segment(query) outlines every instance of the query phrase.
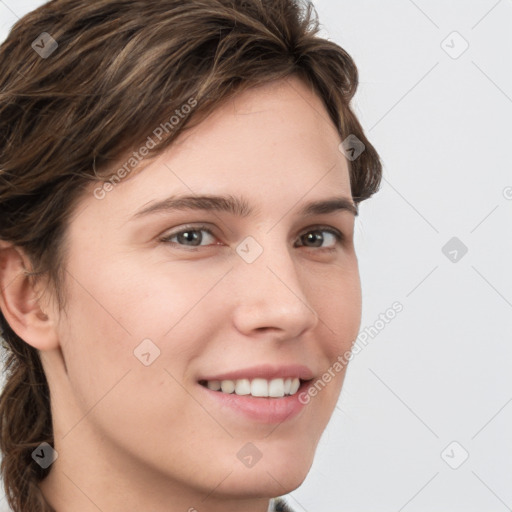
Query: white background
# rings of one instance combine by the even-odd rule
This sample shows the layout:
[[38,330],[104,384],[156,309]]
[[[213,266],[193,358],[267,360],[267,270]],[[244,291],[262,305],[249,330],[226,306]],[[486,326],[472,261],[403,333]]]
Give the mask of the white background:
[[[320,443],[312,470],[301,487],[287,497],[296,512],[464,511],[501,512],[512,509],[512,380],[510,368],[512,361],[512,161],[512,0],[459,1],[423,0],[315,0],[323,28],[322,33],[345,48],[358,65],[361,82],[353,105],[370,140],[380,153],[384,164],[384,180],[380,193],[363,204],[355,226],[363,292],[362,330],[373,325],[398,300],[404,310],[378,332],[350,363],[340,401]],[[0,0],[0,37],[1,41],[17,18],[44,2]],[[468,252],[453,263],[441,250],[454,236],[467,247]],[[449,466],[459,465],[466,452],[470,456],[456,470]],[[469,47],[460,55],[465,39]]]

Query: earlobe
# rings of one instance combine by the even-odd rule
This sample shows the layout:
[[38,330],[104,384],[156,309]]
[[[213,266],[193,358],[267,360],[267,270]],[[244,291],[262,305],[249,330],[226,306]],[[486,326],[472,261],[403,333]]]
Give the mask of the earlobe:
[[50,315],[41,309],[38,292],[27,273],[30,268],[30,262],[26,255],[18,248],[4,241],[0,241],[0,308],[11,329],[23,340],[35,348],[42,351],[57,348],[59,344],[54,322]]

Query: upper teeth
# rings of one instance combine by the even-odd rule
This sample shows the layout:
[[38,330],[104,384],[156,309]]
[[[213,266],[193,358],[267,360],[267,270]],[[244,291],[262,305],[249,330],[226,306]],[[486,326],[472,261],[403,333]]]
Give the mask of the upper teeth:
[[251,381],[249,379],[227,380],[218,381],[218,380],[207,381],[207,387],[212,390],[230,394],[233,392],[238,395],[251,395],[257,397],[282,397],[285,395],[292,395],[296,393],[300,386],[300,378],[280,378],[269,380],[261,378],[256,378]]

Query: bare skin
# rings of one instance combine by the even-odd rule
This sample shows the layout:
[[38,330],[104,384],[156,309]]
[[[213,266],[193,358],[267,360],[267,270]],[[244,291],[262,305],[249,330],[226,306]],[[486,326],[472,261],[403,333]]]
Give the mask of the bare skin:
[[[137,511],[168,512],[266,512],[270,498],[291,492],[303,482],[313,462],[316,447],[336,404],[344,378],[344,369],[295,416],[278,424],[259,423],[208,398],[197,380],[203,376],[264,364],[304,364],[318,378],[352,345],[361,323],[361,290],[353,239],[355,215],[346,209],[308,216],[298,213],[307,202],[342,197],[352,201],[347,161],[338,148],[341,140],[320,98],[296,77],[247,91],[229,101],[143,169],[121,182],[101,200],[88,193],[78,204],[68,229],[69,251],[66,262],[66,311],[59,311],[49,293],[31,287],[19,272],[30,264],[22,251],[1,243],[1,308],[14,331],[39,351],[50,386],[57,458],[40,488],[57,512]],[[134,217],[137,211],[175,194],[210,194],[243,197],[255,212],[245,217],[222,211],[165,211]],[[161,354],[147,367],[133,353],[144,339],[151,339]],[[250,264],[235,250],[250,235],[264,251]],[[242,464],[236,453],[250,441],[263,455],[252,468]],[[199,245],[175,235],[186,227],[193,229]],[[332,228],[344,234],[341,242],[323,228]],[[317,234],[318,244],[306,238],[309,233]],[[204,223],[213,234],[201,230]]]

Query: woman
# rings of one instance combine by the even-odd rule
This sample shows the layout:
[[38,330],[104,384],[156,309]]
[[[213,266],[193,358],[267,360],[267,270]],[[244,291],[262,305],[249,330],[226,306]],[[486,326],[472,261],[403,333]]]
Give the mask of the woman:
[[358,84],[357,68],[348,54],[336,44],[319,37],[313,7],[288,0],[158,0],[53,0],[22,18],[0,48],[0,317],[6,353],[6,384],[0,401],[2,470],[7,500],[13,511],[236,511],[257,512],[292,510],[281,496],[299,487],[310,469],[318,442],[335,406],[347,367],[337,362],[357,337],[361,314],[361,292],[353,235],[358,204],[379,190],[382,164],[349,105]]

